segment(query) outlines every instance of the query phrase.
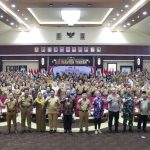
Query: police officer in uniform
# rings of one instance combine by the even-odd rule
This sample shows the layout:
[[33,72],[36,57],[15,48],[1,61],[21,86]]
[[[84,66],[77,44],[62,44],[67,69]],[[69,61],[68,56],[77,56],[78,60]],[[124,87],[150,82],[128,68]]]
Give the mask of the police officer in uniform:
[[10,93],[9,96],[9,98],[5,100],[7,101],[3,102],[5,103],[3,104],[7,106],[7,121],[8,133],[12,132],[11,131],[11,121],[13,121],[14,129],[14,133],[17,133],[17,125],[16,120],[17,106],[17,102],[14,98],[12,93]]
[[28,129],[28,132],[31,132],[31,113],[33,106],[32,108],[33,100],[33,99],[31,95],[29,95],[29,89],[27,88],[24,89],[24,94],[20,96],[19,101],[20,106],[21,110],[21,121],[22,133],[26,132],[25,131],[25,124],[27,118]]

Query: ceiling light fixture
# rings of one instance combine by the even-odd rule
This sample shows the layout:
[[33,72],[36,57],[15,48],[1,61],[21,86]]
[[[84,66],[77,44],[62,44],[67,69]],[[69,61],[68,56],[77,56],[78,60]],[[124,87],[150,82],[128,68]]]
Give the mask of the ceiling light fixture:
[[141,0],[135,4],[120,20],[117,21],[119,22],[117,22],[110,28],[113,29],[118,25],[128,18],[128,15],[129,17],[132,13],[133,15],[133,11],[134,12],[139,8],[141,8],[142,4],[143,6],[146,1],[147,3],[147,0]]
[[3,18],[5,16],[1,15],[0,18]]
[[119,12],[118,14],[117,12],[116,16],[120,16]]
[[14,22],[11,22],[10,25],[13,26],[14,24]]
[[24,18],[27,22],[28,18],[27,17]]
[[124,7],[127,8],[130,6],[126,4]]
[[15,18],[19,23],[24,25],[24,26],[30,30],[31,29],[29,25],[27,24],[18,16],[10,9],[4,4],[0,1],[0,8]]
[[128,23],[126,24],[129,26],[132,24]]
[[147,11],[145,11],[141,14],[146,15],[148,14]]
[[80,18],[80,10],[72,10],[66,9],[68,10],[61,10],[61,16],[65,23],[66,22],[69,26],[73,26],[76,22],[77,23]]
[[11,7],[14,8],[17,6],[14,4],[12,4]]

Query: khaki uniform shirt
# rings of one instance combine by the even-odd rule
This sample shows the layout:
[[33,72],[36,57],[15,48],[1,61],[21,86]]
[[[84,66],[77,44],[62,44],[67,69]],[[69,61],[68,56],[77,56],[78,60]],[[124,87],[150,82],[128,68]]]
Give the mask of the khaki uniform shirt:
[[21,103],[20,101],[21,105],[21,106],[25,107],[29,107],[32,106],[33,100],[32,96],[31,95],[27,96],[29,97],[21,96]]
[[9,100],[6,100],[5,104],[7,105],[7,109],[8,113],[10,111],[16,111],[16,109],[17,103],[15,99],[12,100],[8,99]]
[[48,113],[57,113],[60,105],[59,98],[56,96],[52,97],[48,97],[47,100]]
[[89,99],[83,100],[82,97],[79,101],[79,110],[85,111],[90,109],[90,100]]

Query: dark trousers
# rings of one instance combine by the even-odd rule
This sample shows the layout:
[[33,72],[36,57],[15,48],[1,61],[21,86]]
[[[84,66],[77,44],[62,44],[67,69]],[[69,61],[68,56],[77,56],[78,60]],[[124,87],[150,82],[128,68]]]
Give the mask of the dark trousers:
[[115,130],[118,130],[119,122],[118,123],[119,117],[119,112],[120,111],[116,112],[109,111],[109,123],[108,121],[109,130],[112,130],[112,126],[113,118],[115,119],[115,124],[114,122],[115,128]]
[[64,123],[64,130],[66,130],[70,131],[71,130],[72,122],[72,115],[64,115],[64,119],[63,117],[64,121],[63,119]]
[[143,124],[143,130],[146,130],[147,121],[148,119],[148,115],[143,115],[139,114],[138,119],[138,128],[140,131],[141,127],[142,122]]
[[126,126],[127,124],[127,120],[128,122],[129,127],[132,127],[133,125],[133,114],[130,113],[126,114],[124,112],[123,117],[123,125]]
[[94,118],[95,131],[96,129],[97,131],[97,125],[99,130],[100,128],[101,122],[101,118]]

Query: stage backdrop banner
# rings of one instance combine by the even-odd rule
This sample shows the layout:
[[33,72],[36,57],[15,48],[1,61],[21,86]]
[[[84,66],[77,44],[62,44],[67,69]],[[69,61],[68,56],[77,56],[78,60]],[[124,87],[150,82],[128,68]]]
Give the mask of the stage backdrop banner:
[[55,75],[58,73],[61,74],[66,73],[66,74],[70,73],[74,73],[78,75],[81,73],[89,75],[90,74],[94,74],[95,72],[93,67],[89,66],[56,66],[52,67],[49,67],[49,72]]

